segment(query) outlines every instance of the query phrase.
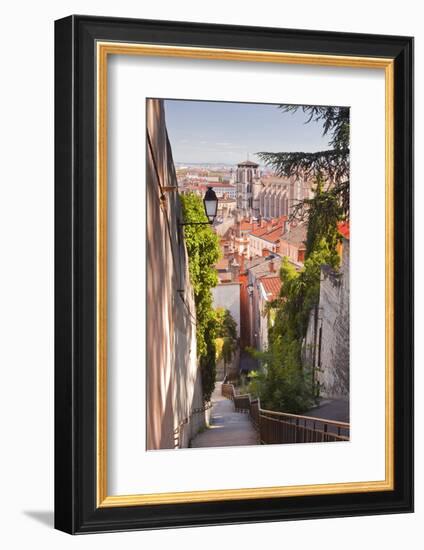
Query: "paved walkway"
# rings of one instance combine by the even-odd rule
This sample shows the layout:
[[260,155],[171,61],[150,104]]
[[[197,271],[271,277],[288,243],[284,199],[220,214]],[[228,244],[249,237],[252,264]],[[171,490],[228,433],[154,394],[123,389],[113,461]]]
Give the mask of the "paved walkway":
[[250,420],[248,414],[235,412],[233,402],[221,396],[221,386],[222,382],[217,382],[212,397],[213,405],[211,415],[210,426],[192,440],[191,445],[192,448],[207,447],[242,446],[258,444],[258,440],[257,433]]

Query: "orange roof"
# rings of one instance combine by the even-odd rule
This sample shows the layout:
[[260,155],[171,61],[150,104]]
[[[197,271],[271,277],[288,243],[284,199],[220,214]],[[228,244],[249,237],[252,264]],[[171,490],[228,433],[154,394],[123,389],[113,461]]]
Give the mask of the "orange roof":
[[282,235],[282,227],[280,226],[276,226],[278,227],[273,229],[273,230],[266,234],[262,236],[263,239],[270,242],[274,243],[280,240]]
[[281,236],[282,230],[284,223],[287,219],[287,216],[280,216],[282,217],[271,219],[271,223],[267,223],[262,227],[258,227],[250,233],[252,236],[259,237],[269,241],[274,242]]
[[253,236],[261,236],[267,232],[268,231],[268,227],[264,226],[266,227],[259,227],[251,232],[250,234]]
[[264,289],[267,296],[267,301],[272,301],[279,297],[282,282],[279,276],[272,277],[261,277],[261,283]]
[[254,224],[248,221],[242,220],[240,223],[240,230],[247,230],[252,229],[253,225]]
[[350,223],[348,222],[339,222],[337,227],[340,234],[347,239],[350,239]]

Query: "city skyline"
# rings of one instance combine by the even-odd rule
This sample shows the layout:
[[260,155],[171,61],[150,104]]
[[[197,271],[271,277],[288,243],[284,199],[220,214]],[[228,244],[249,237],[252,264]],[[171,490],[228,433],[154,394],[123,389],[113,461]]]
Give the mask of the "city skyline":
[[263,104],[228,102],[186,100],[164,100],[168,133],[175,163],[222,164],[235,165],[248,157],[253,161],[262,164],[256,153],[263,151],[272,152],[287,152],[302,151],[313,152],[328,149],[328,136],[322,136],[323,126],[319,121],[307,123],[309,116],[301,111],[286,114],[275,104]]

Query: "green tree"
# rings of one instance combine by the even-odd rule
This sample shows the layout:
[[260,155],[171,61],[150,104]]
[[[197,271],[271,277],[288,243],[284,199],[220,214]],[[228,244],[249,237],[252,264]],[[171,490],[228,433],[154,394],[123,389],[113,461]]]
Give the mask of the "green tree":
[[252,390],[260,396],[264,406],[287,412],[302,413],[311,404],[314,394],[309,373],[303,370],[301,357],[302,343],[306,333],[311,309],[318,304],[319,298],[321,266],[327,264],[336,269],[339,264],[337,245],[339,241],[338,222],[349,218],[349,109],[344,107],[299,106],[279,105],[284,112],[295,112],[301,109],[308,117],[306,123],[319,122],[323,125],[323,135],[329,136],[329,149],[312,153],[298,152],[259,153],[260,158],[282,176],[304,178],[316,180],[313,199],[305,199],[292,206],[291,218],[308,224],[304,267],[299,272],[284,258],[280,273],[282,284],[280,300],[275,304],[274,323],[269,330],[269,344],[267,352],[257,355],[266,366],[264,370],[253,377],[251,382]]
[[[314,188],[314,195],[312,199],[305,199],[304,203],[308,212],[308,223],[306,245],[306,252],[305,256],[308,257],[319,245],[323,238],[336,254],[337,244],[341,239],[338,229],[338,224],[344,217],[344,212],[337,195],[333,190],[324,191],[324,181],[322,175],[318,174]],[[331,264],[337,260],[333,259]]]
[[205,348],[202,354],[199,355],[199,362],[201,371],[203,399],[206,402],[210,401],[215,385],[216,371],[216,321],[212,315],[207,322],[203,324],[204,328],[203,336]]
[[337,245],[341,238],[337,228],[342,208],[335,194],[324,192],[321,178],[317,177],[314,197],[308,201],[309,217],[306,258],[303,269],[298,270],[284,256],[280,272],[282,283],[279,300],[274,302],[274,325],[268,330],[269,341],[268,350],[264,353],[254,352],[255,356],[260,359],[265,368],[254,376],[251,382],[251,391],[258,394],[265,408],[298,414],[304,412],[312,403],[315,395],[310,372],[305,372],[302,366],[302,343],[306,334],[311,310],[319,303],[321,265],[329,265],[335,269],[339,267],[339,256],[337,252]]
[[[323,129],[323,135],[329,137],[329,149],[316,152],[258,152],[259,157],[268,165],[273,167],[277,174],[288,177],[294,176],[314,179],[324,173],[328,187],[337,199],[345,217],[349,215],[349,177],[350,155],[349,143],[350,135],[350,118],[349,107],[280,105],[279,108],[284,112],[296,112],[301,110],[309,116],[306,123],[315,122],[321,122]],[[302,201],[294,207],[293,214],[302,217],[308,214],[307,203]]]
[[234,354],[236,350],[237,342],[237,324],[228,309],[222,308],[217,308],[215,311],[217,323],[217,328],[216,332],[217,338],[223,342],[220,348],[219,358],[222,358],[225,368],[227,364],[231,363]]
[[[215,381],[216,353],[215,342],[217,321],[213,306],[211,288],[217,285],[218,281],[215,265],[220,255],[219,240],[210,225],[185,225],[184,230],[184,236],[189,259],[189,266],[190,280],[193,287],[196,311],[196,322],[197,352],[201,369],[202,377],[203,396],[205,401],[209,401],[213,390]],[[202,199],[193,193],[179,196],[182,203],[184,219],[191,222],[206,222]]]
[[231,314],[229,310],[221,307],[216,309],[216,315],[218,327],[217,328],[217,337],[228,337],[234,340],[238,339],[237,338],[237,324]]

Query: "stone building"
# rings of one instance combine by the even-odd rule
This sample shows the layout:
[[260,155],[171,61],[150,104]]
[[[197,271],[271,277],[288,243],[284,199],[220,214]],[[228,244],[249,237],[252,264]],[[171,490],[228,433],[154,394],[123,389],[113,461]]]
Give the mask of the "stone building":
[[248,282],[247,288],[249,300],[249,344],[261,350],[261,336],[263,333],[263,318],[262,320],[263,304],[261,282],[266,278],[278,278],[282,260],[279,256],[272,254],[266,257],[255,258],[246,263],[246,267]]
[[[157,449],[187,447],[190,441],[205,424],[207,413],[203,409],[202,386],[196,351],[196,317],[193,293],[189,278],[187,250],[179,232],[178,221],[183,218],[178,192],[172,190],[177,184],[170,145],[167,136],[162,100],[147,100],[147,171],[146,175],[147,225],[147,323],[146,395],[147,399],[147,450]],[[162,188],[171,188],[170,192],[162,193]]]
[[306,178],[301,176],[288,178],[275,176],[261,176],[259,165],[253,161],[248,160],[238,163],[234,176],[234,182],[236,189],[237,208],[241,217],[252,218],[256,219],[260,217],[267,219],[277,218],[281,216],[290,216],[293,206],[298,202],[312,196],[311,182]]
[[294,222],[285,224],[283,233],[280,238],[278,251],[279,255],[288,257],[293,262],[299,265],[303,265],[305,258],[306,248],[307,226],[304,224],[298,224]]
[[349,231],[344,228],[342,244],[340,248],[341,262],[339,270],[334,270],[328,266],[322,266],[321,273],[319,304],[311,312],[306,336],[303,347],[303,360],[305,367],[310,368],[313,374],[313,382],[321,397],[332,399],[338,399],[349,400],[349,366],[350,362],[349,349],[350,340],[349,323]]
[[287,219],[284,215],[282,217],[270,220],[260,220],[254,224],[252,229],[249,234],[249,245],[248,252],[250,258],[261,256],[267,256],[271,253],[278,253],[280,240],[282,236]]
[[268,330],[273,324],[273,313],[269,308],[269,304],[270,304],[279,298],[282,283],[280,276],[268,276],[260,278],[258,286],[258,334],[257,341],[259,350],[264,351],[268,349]]
[[299,177],[286,178],[278,177],[261,178],[261,186],[256,198],[257,200],[260,216],[266,219],[276,218],[282,216],[290,216],[293,206],[298,202],[306,198],[310,198],[312,195],[311,183],[305,178]]
[[217,182],[219,183],[213,183],[210,185],[216,194],[216,195],[219,199],[225,197],[236,200],[236,195],[237,187],[229,183]]
[[235,179],[237,203],[237,208],[242,216],[247,217],[257,217],[259,214],[259,205],[258,196],[262,187],[260,176],[259,165],[247,159],[246,161],[239,163],[235,174]]
[[249,237],[250,233],[254,227],[254,223],[246,219],[241,219],[231,226],[225,235],[230,243],[231,250],[235,255],[240,256],[249,257]]

